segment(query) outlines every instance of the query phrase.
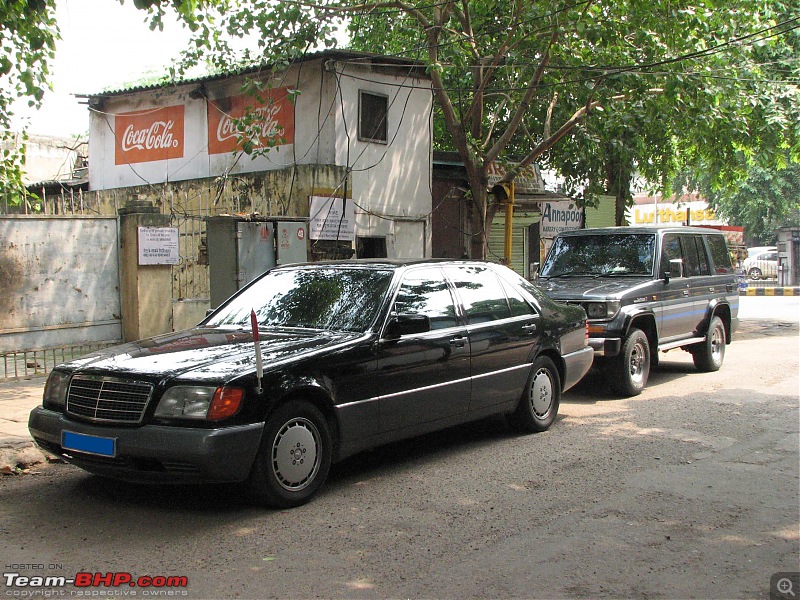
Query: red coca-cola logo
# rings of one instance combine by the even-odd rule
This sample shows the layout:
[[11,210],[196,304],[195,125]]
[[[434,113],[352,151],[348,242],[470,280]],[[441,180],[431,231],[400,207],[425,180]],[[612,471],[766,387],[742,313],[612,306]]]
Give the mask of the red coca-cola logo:
[[115,116],[115,161],[116,165],[180,158],[184,155],[184,105],[177,105],[156,109],[119,114]]
[[176,148],[180,142],[173,136],[174,121],[170,120],[165,122],[159,121],[152,123],[149,128],[136,130],[132,124],[127,127],[124,133],[122,141],[122,149],[127,152],[133,149],[146,150]]
[[208,116],[209,154],[217,154],[242,150],[242,140],[247,140],[256,147],[290,144],[294,143],[294,106],[289,100],[288,88],[275,88],[265,98],[256,98],[246,95],[241,95],[208,102]]

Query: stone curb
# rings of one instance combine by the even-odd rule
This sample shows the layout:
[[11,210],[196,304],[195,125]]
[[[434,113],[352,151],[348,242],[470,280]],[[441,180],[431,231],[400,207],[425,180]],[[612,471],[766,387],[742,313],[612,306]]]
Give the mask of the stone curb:
[[749,288],[739,290],[739,295],[754,296],[800,296],[800,287],[747,287]]

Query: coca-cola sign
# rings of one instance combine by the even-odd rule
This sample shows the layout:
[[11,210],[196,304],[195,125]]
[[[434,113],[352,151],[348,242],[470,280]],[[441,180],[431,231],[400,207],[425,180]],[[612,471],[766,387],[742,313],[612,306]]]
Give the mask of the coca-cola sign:
[[115,116],[115,164],[119,165],[179,158],[184,157],[184,105],[177,105],[167,107],[119,114]]
[[242,150],[244,140],[250,140],[253,147],[266,147],[292,144],[294,140],[294,104],[289,100],[289,88],[277,88],[261,93],[259,97],[242,95],[212,100],[208,101],[208,154],[228,153]]

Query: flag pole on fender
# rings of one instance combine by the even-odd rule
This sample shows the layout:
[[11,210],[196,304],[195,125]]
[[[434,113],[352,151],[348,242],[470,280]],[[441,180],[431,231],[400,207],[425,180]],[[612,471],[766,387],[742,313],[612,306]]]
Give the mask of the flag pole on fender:
[[263,374],[263,369],[262,356],[260,342],[260,337],[258,327],[258,323],[255,311],[252,308],[251,313],[251,326],[254,345],[255,349],[256,363],[257,389],[257,393],[262,394],[262,389],[261,382]]

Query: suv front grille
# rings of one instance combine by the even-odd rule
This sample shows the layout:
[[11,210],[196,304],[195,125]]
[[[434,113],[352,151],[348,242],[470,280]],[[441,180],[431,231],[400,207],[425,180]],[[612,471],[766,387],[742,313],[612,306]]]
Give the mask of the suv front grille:
[[97,422],[132,424],[140,424],[153,390],[153,385],[146,382],[129,381],[107,377],[77,375],[72,378],[67,398],[66,412],[71,415]]

